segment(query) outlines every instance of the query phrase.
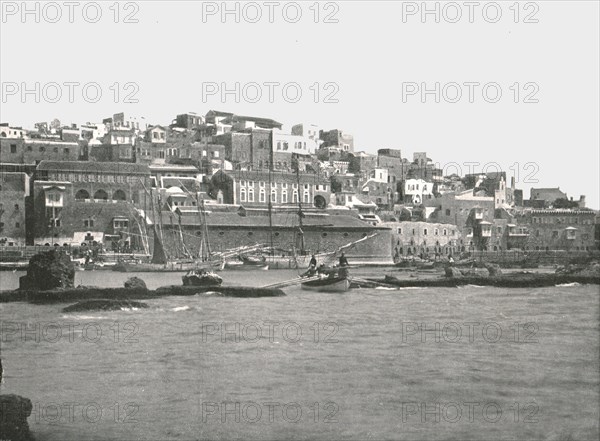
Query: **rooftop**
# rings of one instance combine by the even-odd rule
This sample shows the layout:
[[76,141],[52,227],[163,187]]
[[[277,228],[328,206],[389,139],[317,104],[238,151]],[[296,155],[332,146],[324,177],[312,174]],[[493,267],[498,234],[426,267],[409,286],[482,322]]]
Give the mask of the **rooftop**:
[[[362,230],[366,231],[381,228],[370,225],[352,216],[340,215],[314,216],[307,215],[302,220],[303,228],[324,230],[341,228],[351,230]],[[241,216],[235,212],[212,212],[208,211],[206,214],[207,225],[217,227],[248,228],[264,227],[269,228],[269,216]],[[294,228],[298,227],[298,216],[293,213],[286,213],[280,214],[274,213],[272,216],[272,222],[273,228]],[[192,212],[184,212],[181,217],[181,221],[182,225],[191,226],[201,226],[199,217],[196,211]],[[177,216],[169,212],[163,212],[163,224],[168,225],[170,221],[169,216]]]
[[58,161],[42,160],[39,164],[37,168],[38,171],[84,172],[95,173],[101,172],[108,173],[135,174],[140,174],[149,175],[150,173],[148,166],[140,164],[117,162],[105,162],[83,161]]

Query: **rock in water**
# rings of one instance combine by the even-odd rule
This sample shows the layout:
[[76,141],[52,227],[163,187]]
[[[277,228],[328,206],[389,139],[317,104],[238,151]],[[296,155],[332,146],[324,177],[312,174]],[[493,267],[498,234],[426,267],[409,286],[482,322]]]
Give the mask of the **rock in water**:
[[143,280],[139,278],[134,276],[127,279],[124,283],[124,287],[128,289],[140,289],[147,290],[147,286]]
[[29,266],[26,275],[20,278],[19,289],[40,290],[49,290],[59,288],[71,288],[74,286],[75,270],[75,266],[68,255],[62,251],[58,250],[52,250],[34,255],[29,261]]
[[147,303],[125,300],[96,299],[97,300],[92,300],[82,301],[72,305],[63,308],[62,312],[77,312],[97,310],[110,311],[135,308],[148,308]]
[[35,441],[30,432],[27,419],[31,415],[32,405],[29,399],[16,395],[0,395],[0,439],[4,440],[19,441]]

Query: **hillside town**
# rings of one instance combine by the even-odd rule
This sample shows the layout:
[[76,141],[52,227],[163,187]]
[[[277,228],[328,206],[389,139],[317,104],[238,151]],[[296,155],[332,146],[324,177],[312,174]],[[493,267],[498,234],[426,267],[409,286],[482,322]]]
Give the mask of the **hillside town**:
[[[87,247],[101,253],[152,255],[156,231],[161,231],[167,255],[197,257],[209,243],[212,250],[224,251],[235,247],[270,244],[272,250],[301,250],[305,254],[333,251],[345,244],[369,237],[348,252],[355,261],[383,264],[409,259],[450,259],[454,254],[478,252],[501,253],[516,250],[524,252],[590,252],[599,249],[599,213],[586,207],[585,195],[574,198],[558,188],[532,188],[528,196],[506,172],[446,176],[426,153],[383,148],[372,154],[356,147],[352,135],[339,129],[324,129],[313,123],[297,123],[287,133],[275,119],[211,110],[204,115],[193,113],[178,114],[169,125],[152,124],[144,118],[120,112],[97,123],[63,125],[59,120],[38,123],[31,129],[0,123],[0,247]],[[302,232],[302,244],[298,243],[298,229]]]

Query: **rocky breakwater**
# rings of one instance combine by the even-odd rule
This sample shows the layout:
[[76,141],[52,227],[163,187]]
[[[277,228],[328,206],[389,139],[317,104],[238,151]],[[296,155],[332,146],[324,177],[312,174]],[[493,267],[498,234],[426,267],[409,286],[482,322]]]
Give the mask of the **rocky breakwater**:
[[[0,303],[24,301],[39,304],[89,302],[72,306],[73,310],[68,312],[96,309],[104,310],[143,307],[139,305],[133,305],[130,301],[137,300],[152,299],[168,296],[188,296],[210,292],[216,294],[227,297],[253,298],[286,296],[282,289],[265,287],[225,286],[172,286],[162,287],[155,290],[149,290],[143,280],[136,277],[129,278],[122,288],[105,288],[90,286],[83,286],[73,287],[71,275],[71,266],[67,264],[68,255],[52,254],[35,260],[43,263],[38,270],[34,264],[32,274],[28,273],[24,278],[18,290],[0,292]],[[49,285],[42,283],[40,278],[42,273],[53,280],[52,288],[48,289]],[[119,303],[127,300],[131,305]]]
[[445,277],[429,279],[413,279],[405,280],[392,276],[387,275],[381,282],[389,286],[406,287],[453,287],[467,285],[491,286],[507,288],[524,288],[543,287],[574,283],[585,284],[600,284],[600,265],[597,261],[582,265],[570,265],[558,268],[554,274],[533,273],[531,272],[503,273],[499,266],[495,264],[486,264],[484,268],[459,268],[450,265],[445,268]]
[[5,395],[0,395],[0,440],[23,441],[33,441],[34,438],[30,431],[27,419],[31,414],[32,410],[32,404],[29,399],[16,395],[9,394]]

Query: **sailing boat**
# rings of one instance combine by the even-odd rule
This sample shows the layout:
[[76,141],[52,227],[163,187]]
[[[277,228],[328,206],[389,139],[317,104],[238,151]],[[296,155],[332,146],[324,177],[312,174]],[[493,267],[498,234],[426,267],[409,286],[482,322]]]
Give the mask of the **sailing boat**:
[[[171,227],[174,237],[174,243],[179,246],[186,257],[181,259],[173,258],[169,259],[163,245],[164,238],[162,224],[162,219],[160,207],[160,196],[159,199],[159,210],[158,214],[159,222],[152,222],[154,241],[153,254],[150,263],[146,263],[137,261],[120,261],[113,267],[113,271],[126,272],[181,272],[199,270],[217,270],[222,269],[223,259],[215,259],[211,254],[207,234],[202,234],[201,248],[198,259],[193,258],[185,243],[181,222],[181,213],[178,208],[174,213],[178,215],[178,225],[179,235],[176,231],[171,218]],[[203,203],[198,205],[199,208],[198,213],[205,231],[207,233],[208,231],[205,218],[203,219],[204,210]],[[150,190],[151,202],[151,208],[154,218],[154,207],[153,202],[152,193]]]

